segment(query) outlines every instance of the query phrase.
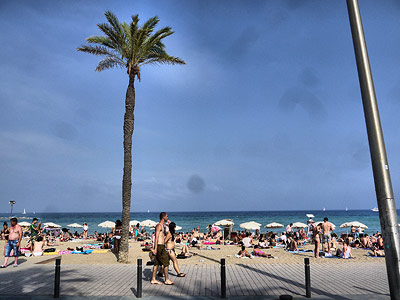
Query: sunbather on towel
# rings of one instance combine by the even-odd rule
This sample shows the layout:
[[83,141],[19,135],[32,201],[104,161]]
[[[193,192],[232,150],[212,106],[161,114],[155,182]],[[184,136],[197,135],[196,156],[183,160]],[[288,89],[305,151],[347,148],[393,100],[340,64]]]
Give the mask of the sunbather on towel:
[[262,251],[260,249],[258,245],[255,245],[254,248],[253,255],[256,256],[269,258],[273,258],[274,257],[270,254],[265,253]]
[[238,253],[239,256],[241,257],[245,257],[252,258],[252,257],[247,251],[245,246],[242,246],[241,250]]
[[35,256],[42,256],[43,254],[43,243],[44,245],[43,238],[40,236],[39,235],[36,239],[35,243],[34,241],[34,246],[32,254]]
[[375,247],[372,247],[371,250],[373,251],[368,253],[372,256],[381,257],[385,257],[385,253],[384,250],[380,250]]
[[337,256],[341,257],[345,259],[353,258],[351,251],[350,242],[349,238],[348,240],[347,238],[343,243],[343,248],[337,250],[336,255]]

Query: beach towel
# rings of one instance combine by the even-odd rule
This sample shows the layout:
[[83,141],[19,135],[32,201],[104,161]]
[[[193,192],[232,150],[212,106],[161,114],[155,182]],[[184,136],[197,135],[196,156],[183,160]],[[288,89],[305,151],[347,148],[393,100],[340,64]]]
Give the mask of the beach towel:
[[87,250],[79,251],[75,250],[70,253],[72,254],[90,254],[95,250]]
[[237,254],[235,254],[235,257],[238,258],[250,259],[250,258],[245,256],[241,256]]
[[58,255],[58,252],[43,252],[43,255]]
[[[339,259],[343,259],[343,257],[333,256],[334,255],[330,256],[320,256],[323,258],[332,258]],[[350,258],[346,258],[349,259],[355,259],[352,257],[348,257]]]
[[106,253],[110,251],[107,249],[103,249],[101,250],[93,250],[92,254],[93,253]]

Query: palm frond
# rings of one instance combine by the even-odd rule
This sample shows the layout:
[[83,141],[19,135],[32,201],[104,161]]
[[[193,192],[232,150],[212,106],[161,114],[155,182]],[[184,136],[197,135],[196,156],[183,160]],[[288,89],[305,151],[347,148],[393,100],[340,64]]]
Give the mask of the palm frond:
[[110,11],[106,11],[105,15],[106,17],[106,18],[114,30],[118,35],[119,36],[121,36],[122,31],[121,28],[118,18]]
[[173,65],[178,64],[186,64],[186,62],[180,58],[178,57],[169,56],[168,54],[163,54],[165,55],[160,55],[156,57],[147,59],[139,65],[154,64],[169,64]]
[[82,46],[77,48],[78,51],[84,52],[96,55],[100,55],[104,56],[108,55],[110,56],[114,56],[115,54],[107,49],[107,48],[103,46],[98,46],[84,45]]
[[155,16],[146,21],[144,25],[141,27],[144,29],[149,33],[150,33],[154,30],[155,26],[159,23],[159,18],[156,16]]
[[125,68],[126,67],[124,63],[119,60],[118,58],[109,56],[99,62],[99,63],[95,70],[98,72],[100,72],[106,69],[117,67]]
[[93,36],[86,38],[86,40],[89,43],[94,43],[99,44],[112,49],[115,49],[116,46],[114,42],[110,40],[110,38],[106,36]]

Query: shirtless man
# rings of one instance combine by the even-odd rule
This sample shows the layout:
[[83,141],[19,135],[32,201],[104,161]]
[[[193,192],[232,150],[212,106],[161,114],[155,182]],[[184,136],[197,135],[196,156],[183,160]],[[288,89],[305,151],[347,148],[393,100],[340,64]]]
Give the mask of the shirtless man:
[[18,266],[17,261],[18,263],[19,250],[22,237],[22,231],[21,227],[17,224],[17,218],[11,218],[10,223],[9,234],[9,238],[7,243],[5,255],[5,259],[3,265],[1,265],[1,269],[7,267],[8,259],[12,250],[13,250],[13,254],[15,258],[14,264],[14,268]]
[[155,237],[153,245],[152,251],[155,256],[155,260],[151,282],[151,284],[162,284],[160,281],[156,280],[157,271],[159,266],[164,267],[165,285],[173,285],[174,283],[168,278],[169,258],[165,248],[165,244],[164,225],[168,220],[168,214],[165,212],[160,213],[160,214],[160,221],[157,225],[155,229]]
[[328,254],[330,251],[331,231],[333,231],[334,230],[332,224],[329,222],[327,217],[325,217],[321,227],[322,227],[322,234],[323,232],[322,239],[322,246],[324,250],[325,248],[324,244],[327,243],[328,245]]

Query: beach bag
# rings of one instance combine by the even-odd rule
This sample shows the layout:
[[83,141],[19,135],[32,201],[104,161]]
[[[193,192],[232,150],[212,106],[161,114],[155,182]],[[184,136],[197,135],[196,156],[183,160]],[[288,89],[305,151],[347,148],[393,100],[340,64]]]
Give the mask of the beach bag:
[[50,248],[43,250],[43,252],[55,252],[56,250],[56,248]]

